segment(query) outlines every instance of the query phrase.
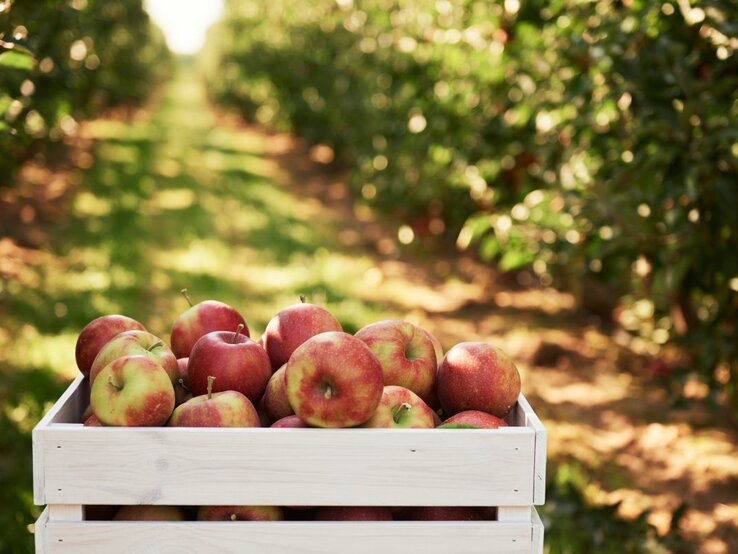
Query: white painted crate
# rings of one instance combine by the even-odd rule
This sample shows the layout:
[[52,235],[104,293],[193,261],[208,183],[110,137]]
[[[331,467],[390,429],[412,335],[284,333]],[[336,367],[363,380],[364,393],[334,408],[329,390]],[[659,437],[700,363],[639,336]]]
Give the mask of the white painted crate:
[[[34,498],[37,505],[48,505],[36,524],[36,552],[48,554],[188,553],[211,554],[250,552],[261,554],[409,552],[471,554],[542,552],[543,528],[533,506],[544,503],[546,451],[546,431],[522,394],[507,420],[512,426],[494,430],[284,429],[118,428],[82,426],[79,422],[89,396],[88,383],[80,375],[33,430]],[[129,522],[84,520],[84,504],[235,505],[498,506],[498,520],[474,522]]]

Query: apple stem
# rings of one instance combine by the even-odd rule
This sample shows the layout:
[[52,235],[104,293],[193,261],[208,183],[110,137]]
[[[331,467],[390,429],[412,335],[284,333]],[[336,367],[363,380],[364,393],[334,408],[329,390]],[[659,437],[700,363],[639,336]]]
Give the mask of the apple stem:
[[299,297],[301,303],[306,303],[306,296],[304,294],[300,294]]
[[109,375],[107,381],[112,387],[119,391],[122,390],[123,387],[117,384],[113,381],[113,376],[111,375]]
[[240,334],[244,327],[244,325],[239,323],[234,334],[233,340],[232,343],[235,344],[237,340],[238,335]]
[[152,350],[158,347],[164,346],[164,344],[162,340],[158,340],[155,342],[146,349],[149,351],[154,351]]
[[212,392],[213,384],[216,378],[213,376],[208,376],[207,379],[208,384],[207,385],[207,397],[209,401],[212,397]]
[[333,389],[330,385],[326,384],[325,390],[324,392],[324,396],[326,400],[330,400],[332,397],[333,393]]
[[237,521],[237,517],[236,514],[230,514],[230,520],[233,521]]
[[395,423],[399,423],[400,417],[405,411],[409,411],[412,407],[409,403],[405,402],[398,407],[393,409],[392,412],[393,419]]
[[190,392],[190,390],[188,386],[187,386],[182,378],[180,378],[179,380],[178,378],[178,383],[186,392]]
[[181,293],[187,301],[190,307],[194,306],[193,305],[193,303],[188,293],[188,289],[184,288],[180,291]]

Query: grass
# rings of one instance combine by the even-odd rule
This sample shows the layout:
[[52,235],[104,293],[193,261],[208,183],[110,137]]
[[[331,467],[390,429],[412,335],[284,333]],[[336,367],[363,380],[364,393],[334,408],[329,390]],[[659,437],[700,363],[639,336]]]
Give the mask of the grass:
[[160,103],[128,124],[114,119],[90,122],[85,129],[94,141],[92,165],[68,174],[72,187],[63,217],[50,227],[48,243],[42,246],[43,262],[27,264],[17,278],[0,280],[0,462],[0,553],[25,553],[34,550],[29,527],[41,511],[32,500],[31,429],[77,372],[73,354],[77,333],[90,320],[105,313],[122,313],[138,319],[150,330],[168,341],[172,321],[188,305],[178,291],[186,287],[195,301],[214,298],[238,307],[257,336],[276,311],[297,301],[300,294],[327,305],[351,332],[389,312],[387,307],[362,298],[363,275],[373,262],[361,253],[348,253],[316,207],[298,198],[275,180],[273,168],[264,157],[265,137],[246,130],[217,126],[198,81],[183,74],[169,84]]
[[[520,364],[527,397],[533,398],[551,433],[547,502],[540,512],[548,526],[546,542],[549,553],[608,552],[664,552],[668,542],[657,539],[645,513],[625,519],[615,505],[592,502],[599,490],[638,489],[626,464],[601,462],[607,457],[590,443],[608,449],[601,436],[612,422],[611,412],[634,415],[641,412],[626,400],[634,394],[621,379],[626,373],[602,370],[617,361],[604,359],[617,351],[607,337],[590,329],[584,334],[598,341],[590,345],[580,335],[584,325],[566,310],[566,296],[552,291],[528,291],[506,285],[493,270],[456,255],[435,256],[421,251],[399,254],[390,232],[362,212],[341,211],[316,200],[308,173],[285,172],[267,134],[224,122],[209,106],[197,78],[182,72],[165,88],[161,100],[129,122],[107,118],[83,124],[84,135],[91,139],[91,149],[73,157],[80,166],[64,174],[68,190],[56,210],[38,210],[58,214],[50,219],[32,218],[16,229],[15,241],[22,244],[31,226],[44,237],[12,275],[3,273],[4,261],[0,253],[0,529],[0,554],[30,554],[33,550],[32,524],[41,511],[32,501],[31,429],[77,373],[73,350],[78,332],[90,319],[106,313],[123,313],[139,320],[167,342],[172,322],[188,306],[179,291],[186,287],[195,301],[211,298],[230,303],[243,313],[254,336],[260,335],[272,315],[302,295],[327,306],[351,333],[371,321],[395,317],[429,326],[447,347],[460,340],[494,340],[532,362]],[[569,350],[556,351],[575,365],[561,369],[533,355],[544,342],[571,342]],[[670,545],[673,551],[689,552],[689,547],[677,541]],[[629,430],[649,422],[625,419]],[[321,183],[321,193],[331,187],[329,175]],[[628,446],[637,452],[637,440]]]

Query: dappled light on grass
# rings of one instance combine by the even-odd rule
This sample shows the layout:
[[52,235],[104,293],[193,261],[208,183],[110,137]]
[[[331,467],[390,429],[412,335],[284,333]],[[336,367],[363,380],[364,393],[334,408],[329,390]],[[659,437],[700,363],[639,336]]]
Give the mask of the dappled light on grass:
[[[631,519],[650,508],[645,517],[665,533],[671,515],[685,497],[696,507],[683,519],[693,537],[711,532],[726,533],[737,504],[725,494],[735,482],[737,453],[732,434],[696,429],[679,421],[661,389],[651,386],[643,361],[627,341],[614,340],[600,324],[577,313],[573,296],[495,271],[464,254],[424,251],[414,239],[404,247],[397,228],[364,204],[353,205],[341,176],[326,173],[293,138],[249,127],[210,110],[196,81],[183,74],[166,89],[160,104],[127,123],[104,119],[82,125],[83,136],[94,141],[86,171],[70,174],[58,217],[50,222],[42,209],[26,226],[47,227],[38,251],[0,240],[3,326],[0,330],[0,368],[14,377],[0,386],[0,398],[6,406],[0,414],[0,445],[15,443],[11,456],[30,487],[30,427],[77,372],[73,354],[77,333],[89,320],[103,313],[122,313],[141,320],[151,331],[168,341],[172,320],[188,306],[178,291],[187,287],[194,301],[215,298],[241,309],[255,337],[260,335],[270,317],[305,294],[308,300],[328,307],[351,333],[372,321],[399,317],[428,328],[448,347],[459,341],[484,340],[501,346],[518,363],[525,391],[549,430],[550,477],[575,484],[572,495],[583,494],[576,507],[597,512],[590,504],[623,501],[615,514],[599,510],[602,523],[624,533],[633,527],[615,516]],[[13,502],[26,526],[37,512],[22,486]]]

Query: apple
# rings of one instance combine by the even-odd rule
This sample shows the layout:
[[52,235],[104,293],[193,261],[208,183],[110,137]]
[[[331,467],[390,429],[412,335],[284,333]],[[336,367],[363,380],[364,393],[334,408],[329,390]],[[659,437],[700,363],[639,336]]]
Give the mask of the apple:
[[286,365],[282,365],[276,372],[272,374],[268,382],[263,396],[261,402],[261,407],[267,417],[272,421],[276,421],[294,413],[287,396],[285,375],[286,373]]
[[309,425],[321,427],[350,427],[360,425],[370,418],[379,404],[383,391],[383,376],[381,364],[366,344],[352,335],[342,332],[332,331],[318,334],[308,339],[294,351],[287,364],[286,375],[287,395],[295,414]]
[[484,412],[477,410],[466,410],[448,418],[443,423],[444,425],[453,424],[467,425],[479,428],[494,429],[509,426],[506,422],[499,418],[486,412]]
[[318,521],[390,521],[394,519],[389,509],[385,507],[375,506],[366,507],[354,506],[325,506],[317,509],[314,519]]
[[521,388],[520,375],[514,363],[502,350],[484,342],[461,342],[448,351],[439,367],[437,389],[438,397],[446,415],[451,416],[464,410],[479,410],[503,418],[517,401]]
[[165,369],[173,384],[177,383],[178,375],[177,361],[172,352],[161,339],[146,331],[136,330],[129,330],[118,334],[101,348],[91,367],[89,377],[92,384],[100,371],[111,362],[118,358],[130,355],[142,355],[148,357],[157,362]]
[[197,520],[202,521],[279,521],[284,519],[283,509],[278,506],[201,506],[197,513]]
[[405,520],[430,521],[475,521],[483,519],[478,510],[474,508],[468,507],[440,506],[432,506],[430,507],[413,507],[405,509],[401,513],[401,519]]
[[94,413],[85,418],[83,424],[85,426],[103,426],[103,425]]
[[174,321],[171,332],[171,347],[176,358],[188,358],[193,347],[199,338],[212,331],[231,331],[242,325],[242,334],[249,337],[249,329],[242,315],[232,306],[216,300],[207,300],[193,305],[186,289],[182,289],[182,293],[190,306],[187,310],[179,315]]
[[127,505],[120,508],[112,519],[118,521],[183,521],[186,519],[184,511],[179,506],[148,505]]
[[100,371],[91,387],[90,399],[93,411],[103,425],[118,426],[160,426],[165,424],[171,415],[174,408],[174,389],[168,374],[158,363],[145,356],[133,355],[116,359]]
[[145,330],[144,326],[139,322],[129,317],[116,314],[111,314],[98,317],[87,324],[78,335],[75,350],[76,363],[82,374],[88,376],[93,362],[99,351],[107,342],[120,333],[129,330]]
[[178,375],[176,383],[174,383],[175,393],[175,406],[178,406],[182,404],[193,397],[193,396],[189,388],[188,375],[188,365],[189,357],[177,359]]
[[188,381],[191,392],[196,396],[207,393],[208,376],[215,377],[213,392],[234,390],[244,394],[255,406],[260,401],[272,373],[268,358],[265,352],[257,343],[241,332],[241,325],[234,331],[213,331],[201,337],[192,348],[188,363]]
[[290,306],[280,311],[269,321],[262,337],[263,346],[269,357],[273,372],[277,370],[288,361],[293,352],[308,339],[323,332],[334,331],[343,331],[340,323],[329,311],[322,307],[314,304],[304,302],[304,297],[300,296],[301,303]]
[[298,416],[293,414],[282,418],[274,422],[270,427],[273,428],[307,428],[311,427],[301,420]]
[[421,328],[409,322],[397,320],[386,320],[370,324],[359,330],[355,336],[365,342],[377,357],[382,365],[385,385],[398,385],[409,389],[423,398],[427,398],[435,387],[437,368],[436,350],[431,335]]
[[435,428],[435,423],[434,413],[418,395],[406,388],[395,385],[388,385],[384,387],[381,400],[373,415],[361,426],[371,428]]
[[212,375],[208,379],[208,391],[206,395],[196,396],[175,408],[167,425],[174,427],[260,427],[260,422],[258,414],[250,400],[240,392],[230,390],[216,393],[212,393],[212,386],[215,379]]

